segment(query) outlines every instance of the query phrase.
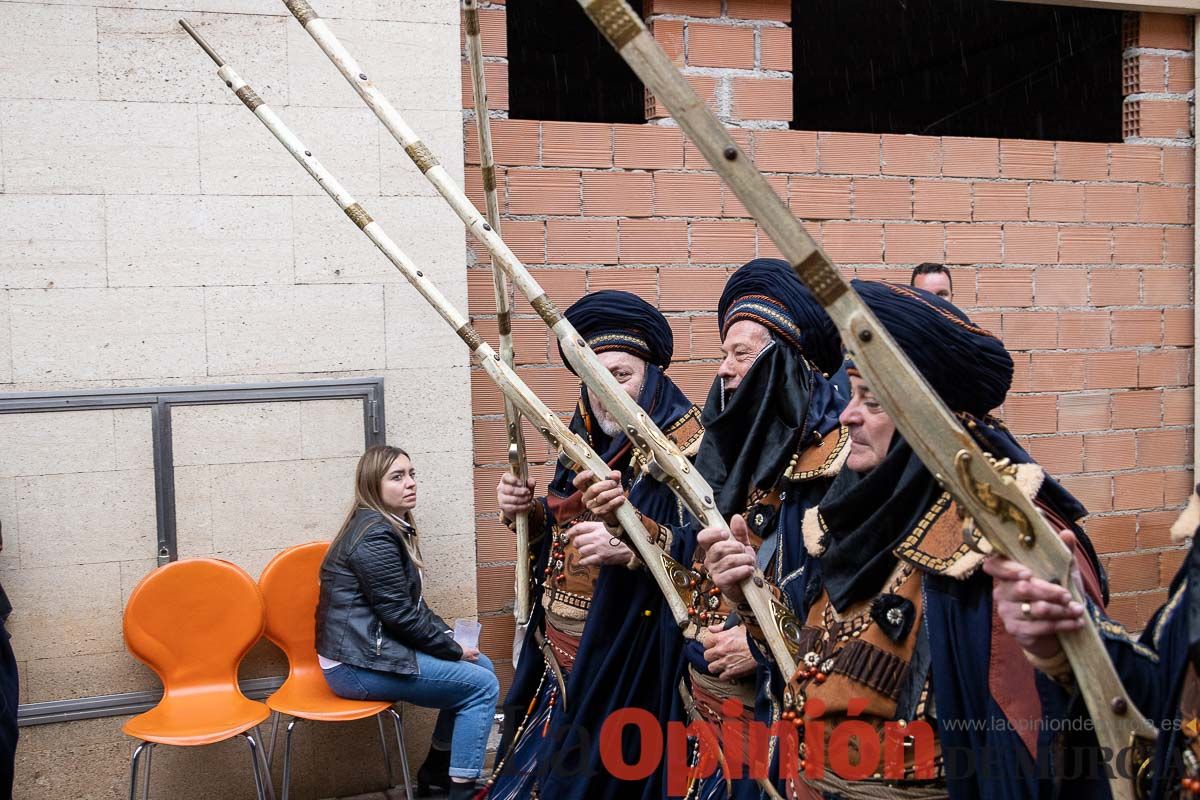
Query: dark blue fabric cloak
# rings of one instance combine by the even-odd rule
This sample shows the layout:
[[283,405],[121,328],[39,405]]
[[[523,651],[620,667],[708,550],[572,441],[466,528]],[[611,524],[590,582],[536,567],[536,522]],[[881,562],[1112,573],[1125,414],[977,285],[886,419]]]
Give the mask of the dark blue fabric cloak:
[[[799,442],[808,440],[814,432],[837,437],[839,429],[838,417],[847,401],[823,375],[810,367],[795,349],[777,339],[771,351],[764,352],[746,374],[741,387],[757,388],[762,373],[781,371],[797,376],[797,385],[793,386],[788,400],[799,407],[792,410],[787,441],[776,441],[763,451],[766,458],[771,449],[786,454],[796,453]],[[783,481],[779,513],[767,529],[755,531],[761,536],[776,532],[775,546],[767,572],[770,579],[777,586],[782,585],[804,559],[801,523],[805,511],[818,503],[831,483],[827,477],[801,482]],[[703,783],[702,796],[706,799],[728,797],[732,800],[758,800],[764,794],[755,780],[744,778],[731,781],[732,795],[721,787],[725,777],[719,769]],[[778,705],[770,693],[770,666],[760,658],[756,679],[756,720],[769,726],[778,719]],[[676,558],[686,565],[694,561],[698,528],[693,527],[677,536]],[[698,670],[707,672],[704,649],[696,640],[686,642],[684,650],[685,657],[676,680],[683,679],[688,662]],[[741,483],[762,489],[776,486],[787,463],[784,459],[772,475],[747,476]],[[719,415],[711,410],[719,401],[715,395],[721,390],[719,378],[710,393],[705,415],[706,421]],[[767,407],[759,415],[779,414],[780,410]],[[731,506],[722,510],[730,514],[741,509]],[[788,367],[782,367],[774,361],[787,361]]]
[[[963,580],[927,572],[923,577],[923,612],[919,640],[897,703],[896,718],[912,720],[926,679],[932,680],[937,729],[946,765],[946,785],[952,800],[1011,800],[1048,797],[1065,788],[1065,797],[1089,797],[1108,788],[1082,778],[1060,786],[1063,776],[1055,755],[1060,724],[1071,715],[1068,696],[1045,678],[1037,682],[1042,721],[1032,755],[989,688],[993,621],[990,577],[979,572]],[[983,416],[1002,401],[1011,382],[1012,362],[1001,342],[945,301],[921,290],[855,280],[854,286],[932,387],[961,418],[985,451],[1018,464],[1033,462],[1002,425]],[[782,587],[796,615],[803,620],[824,590],[822,568],[836,569],[840,596],[857,601],[879,591],[890,566],[882,562],[927,509],[926,499],[939,494],[934,480],[897,435],[887,458],[905,459],[904,492],[864,481],[835,499],[847,528],[830,525],[830,548],[820,557],[803,552]],[[1087,511],[1063,487],[1047,475],[1041,484],[1036,501],[1072,528],[1105,593],[1104,573],[1088,537],[1076,523]],[[845,552],[830,557],[839,539],[843,545],[851,534],[860,553],[877,556],[856,561]],[[784,676],[773,674],[776,698],[781,695]],[[890,504],[900,509],[889,516],[884,513]],[[859,566],[872,561],[870,570]]]
[[[910,667],[909,686],[901,695],[896,718],[911,719],[924,680],[931,674],[939,737],[946,762],[947,786],[951,800],[1024,800],[1060,796],[1072,798],[1107,797],[1104,781],[1073,780],[1059,796],[1062,775],[1057,762],[1058,737],[1071,714],[1069,697],[1048,679],[1037,680],[1043,718],[1036,763],[989,690],[987,678],[991,656],[992,605],[990,577],[980,571],[964,581],[928,573],[923,578],[923,613],[921,639]],[[822,593],[821,559],[803,551],[784,587],[789,604],[802,620]],[[979,423],[976,428],[977,439],[994,454],[1011,458],[1016,463],[1028,463],[1032,460],[1003,429]],[[1073,519],[1082,506],[1047,475],[1037,500],[1063,518]],[[1088,538],[1077,525],[1071,525],[1087,556],[1100,576],[1104,576]],[[782,680],[776,670],[772,676],[775,697],[782,695]]]
[[1127,689],[1133,696],[1134,702],[1161,728],[1152,763],[1152,779],[1149,796],[1153,800],[1166,800],[1177,789],[1183,773],[1180,754],[1183,741],[1181,710],[1181,695],[1185,675],[1191,664],[1189,656],[1189,629],[1191,621],[1200,609],[1193,608],[1189,598],[1192,582],[1189,578],[1189,561],[1200,554],[1197,538],[1193,538],[1188,557],[1172,581],[1168,602],[1156,612],[1143,634],[1141,642],[1153,648],[1159,659],[1156,668],[1148,670],[1142,661],[1126,658],[1124,663],[1117,660],[1129,649],[1124,647],[1109,647]]
[[[599,752],[599,734],[605,719],[620,708],[644,708],[662,720],[678,715],[679,696],[667,679],[675,673],[683,641],[656,586],[646,571],[606,566],[600,572],[573,669],[566,678],[567,706],[555,709],[544,737],[540,726],[523,734],[539,738],[535,769],[541,797],[568,800],[665,796],[661,766],[643,781],[619,781],[606,770]],[[623,435],[610,440],[595,424],[585,389],[570,428],[586,438],[607,463],[624,473],[629,501],[645,516],[666,526],[681,524],[681,505],[666,486],[648,477],[629,475],[629,443]],[[534,695],[548,669],[533,634],[544,625],[541,576],[550,555],[552,516],[544,499],[547,522],[537,554],[532,600],[534,609],[515,676],[504,704],[525,711],[535,699]],[[640,404],[660,429],[668,430],[696,408],[657,366],[648,363]],[[573,494],[573,472],[560,464],[550,487],[551,494],[563,500]],[[637,763],[640,744],[632,733],[622,742],[627,764]],[[498,775],[492,794],[502,792],[506,774]]]
[[[1193,536],[1187,556],[1171,583],[1167,602],[1155,612],[1136,645],[1122,637],[1105,637],[1109,653],[1132,700],[1159,730],[1146,787],[1148,800],[1166,800],[1177,796],[1180,779],[1184,776],[1181,753],[1186,741],[1182,731],[1181,696],[1187,671],[1192,667],[1192,628],[1200,619],[1200,597],[1193,599],[1193,594],[1200,585],[1200,536]],[[1075,698],[1075,711],[1081,716],[1087,713],[1080,698]]]

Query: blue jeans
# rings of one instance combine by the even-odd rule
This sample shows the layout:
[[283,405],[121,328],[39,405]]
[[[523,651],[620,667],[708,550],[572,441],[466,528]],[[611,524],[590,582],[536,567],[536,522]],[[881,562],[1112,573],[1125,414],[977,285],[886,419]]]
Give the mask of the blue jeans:
[[474,779],[482,775],[486,753],[486,746],[498,699],[499,687],[492,663],[481,652],[477,662],[443,660],[418,651],[416,655],[419,674],[405,675],[342,664],[323,673],[333,693],[348,699],[402,701],[424,707],[441,709],[432,742],[442,744],[449,740],[451,753],[449,773],[452,778]]

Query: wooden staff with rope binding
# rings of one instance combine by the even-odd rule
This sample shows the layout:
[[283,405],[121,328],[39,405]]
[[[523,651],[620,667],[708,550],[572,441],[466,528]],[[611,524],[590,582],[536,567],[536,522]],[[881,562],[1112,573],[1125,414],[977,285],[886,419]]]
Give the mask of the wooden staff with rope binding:
[[[598,482],[607,474],[608,466],[586,441],[572,431],[515,373],[472,326],[466,316],[451,304],[430,280],[276,114],[186,21],[180,19],[180,25],[218,66],[218,76],[242,102],[264,125],[341,209],[464,341],[486,373],[508,399],[561,454],[560,458],[592,472]],[[618,521],[633,549],[642,560],[665,597],[676,623],[685,628],[689,620],[683,593],[691,579],[691,572],[670,560],[652,540],[636,511],[627,503],[617,514]]]
[[[497,234],[501,234],[500,217],[492,143],[477,0],[462,0],[466,34],[466,47],[470,66],[482,178],[488,223]],[[514,614],[518,629],[515,641],[520,642],[531,615],[530,600],[529,520],[527,512],[521,512],[514,521],[516,540],[516,565]],[[511,368],[515,365],[511,326],[511,307],[507,280],[493,256],[492,266],[501,359]],[[504,399],[504,415],[508,444],[507,454],[512,475],[524,486],[528,483],[528,468],[520,415],[511,402]]]
[[[946,491],[969,513],[982,533],[967,541],[972,547],[993,549],[1029,567],[1035,575],[1068,588],[1078,603],[1084,599],[1069,576],[1073,557],[1056,532],[1017,486],[1012,465],[986,454],[930,388],[877,319],[693,90],[625,0],[577,0],[594,24],[672,116],[769,237],[838,326],[845,347],[906,440]],[[1057,634],[1096,727],[1099,743],[1115,755],[1124,753],[1135,762],[1155,741],[1157,731],[1130,700],[1107,654],[1094,621],[1087,616],[1084,629]],[[1109,782],[1115,799],[1127,800],[1133,796],[1132,784],[1121,778],[1119,768]]]
[[[570,322],[558,310],[528,270],[480,214],[427,147],[348,52],[329,27],[306,0],[282,0],[286,6],[400,145],[418,168],[453,208],[473,235],[483,242],[507,277],[529,299],[530,304],[555,335],[568,362],[620,424],[651,476],[668,486],[703,527],[720,527],[728,530],[728,524],[716,508],[712,489],[677,446],[657,427],[611,375]],[[756,616],[773,657],[789,674],[795,670],[795,650],[799,644],[800,624],[785,605],[766,588],[763,573],[758,569],[741,584],[745,600]]]

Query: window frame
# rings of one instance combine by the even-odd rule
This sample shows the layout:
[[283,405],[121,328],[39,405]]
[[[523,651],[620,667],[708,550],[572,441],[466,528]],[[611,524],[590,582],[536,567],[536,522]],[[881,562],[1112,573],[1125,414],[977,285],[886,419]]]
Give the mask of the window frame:
[[[155,556],[160,566],[178,559],[171,414],[173,407],[346,399],[362,399],[364,448],[385,443],[384,380],[381,376],[359,378],[277,383],[231,384],[149,388],[120,388],[36,393],[0,393],[0,414],[26,414],[111,409],[150,409],[151,415],[157,537]],[[161,690],[122,693],[20,704],[18,711],[18,726],[25,726],[139,713],[155,706],[161,697]],[[242,688],[251,698],[263,698],[282,685],[283,678],[270,677],[241,681]]]
[[1112,10],[1141,12],[1192,15],[1200,14],[1200,0],[999,0],[1003,2],[1014,2],[1079,7]]

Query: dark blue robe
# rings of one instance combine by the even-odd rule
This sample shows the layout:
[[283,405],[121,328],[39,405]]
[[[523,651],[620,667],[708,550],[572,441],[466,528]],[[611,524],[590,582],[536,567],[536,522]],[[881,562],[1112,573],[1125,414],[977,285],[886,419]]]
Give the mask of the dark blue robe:
[[[599,737],[604,720],[620,708],[642,708],[661,719],[678,716],[679,697],[667,678],[675,672],[683,642],[656,584],[645,570],[606,566],[600,570],[575,661],[565,680],[567,703],[547,713],[545,695],[554,681],[533,636],[544,626],[541,577],[550,556],[553,520],[549,505],[543,497],[546,522],[533,571],[532,614],[519,664],[505,703],[508,708],[532,709],[533,719],[509,749],[519,765],[507,764],[495,778],[490,797],[527,796],[525,788],[513,793],[514,770],[527,769],[534,773],[541,797],[568,800],[665,796],[661,763],[646,779],[622,782],[609,773],[601,759]],[[586,420],[591,414],[585,389],[571,425],[607,462],[625,476],[628,499],[642,515],[665,526],[679,526],[688,519],[671,490],[651,478],[630,473],[628,440],[622,435],[612,439]],[[693,405],[657,366],[648,365],[640,403],[658,427],[666,432],[695,410]],[[573,472],[560,465],[549,489],[558,500],[573,496]],[[640,743],[632,731],[622,739],[626,764],[638,762]]]
[[[1145,786],[1149,800],[1163,800],[1176,796],[1183,773],[1181,753],[1186,741],[1182,731],[1181,697],[1186,675],[1192,664],[1191,643],[1194,638],[1189,629],[1200,619],[1200,606],[1190,598],[1197,583],[1195,569],[1200,566],[1200,537],[1193,537],[1188,556],[1171,582],[1168,601],[1155,612],[1136,644],[1124,637],[1105,636],[1105,643],[1124,685],[1134,703],[1159,730],[1150,764],[1150,773]],[[1082,701],[1075,698],[1076,714],[1086,714]]]
[[[1186,559],[1172,582],[1168,602],[1156,612],[1143,634],[1141,642],[1155,650],[1158,661],[1154,668],[1148,670],[1142,661],[1128,658],[1123,662],[1118,660],[1129,649],[1124,647],[1109,648],[1116,662],[1123,681],[1136,704],[1161,728],[1151,767],[1152,778],[1149,797],[1153,800],[1165,800],[1176,789],[1183,774],[1180,753],[1184,743],[1181,728],[1181,696],[1185,675],[1191,665],[1189,628],[1196,611],[1189,602],[1189,565]],[[1195,557],[1198,550],[1197,541],[1194,537],[1189,557]]]
[[0,587],[0,800],[11,797],[15,768],[15,755],[19,734],[17,721],[19,697],[19,683],[17,662],[12,648],[10,635],[5,626],[12,607],[4,591]]
[[[788,399],[796,406],[792,436],[786,441],[772,442],[772,446],[783,449],[785,455],[796,453],[799,441],[808,441],[814,431],[826,437],[839,435],[839,415],[847,400],[833,385],[792,350],[777,340],[770,358],[792,363],[786,366],[800,375],[800,385]],[[816,505],[829,487],[829,477],[794,482],[780,479],[781,470],[755,485],[760,489],[778,485],[782,493],[779,511],[770,531],[778,532],[765,574],[778,587],[791,575],[804,557],[800,522],[806,510]],[[757,781],[747,777],[738,777],[728,783],[719,766],[712,775],[702,781],[698,795],[699,800],[758,800],[765,794]],[[778,719],[777,703],[771,699],[770,666],[760,658],[756,674],[755,720],[769,726]],[[685,657],[675,681],[683,679],[689,664],[700,672],[708,672],[703,646],[697,640],[689,640],[684,647]],[[693,527],[677,535],[675,557],[687,566],[695,559],[697,528]],[[743,379],[743,384],[757,390],[756,373],[772,368],[767,358],[761,357]],[[771,407],[779,398],[766,397],[759,414],[779,413]],[[715,404],[714,394],[710,393],[708,405]],[[733,614],[728,625],[738,624]],[[735,506],[723,510],[731,516]]]
[[[946,766],[946,783],[951,800],[1023,800],[1056,797],[1061,779],[1054,754],[1063,725],[1042,724],[1037,742],[1036,762],[988,688],[993,618],[990,576],[978,572],[964,580],[931,573],[923,574],[923,613],[918,643],[910,663],[906,684],[897,702],[896,719],[913,719],[922,686],[931,676],[938,734]],[[804,550],[784,586],[786,599],[802,621],[823,592],[821,558]],[[1104,593],[1104,574],[1087,535],[1073,522],[1087,511],[1050,476],[1045,477],[1038,495],[1038,503],[1068,522],[1079,540],[1083,555],[1093,565]],[[978,421],[972,432],[988,452],[1016,463],[1032,463],[1032,459],[998,423]],[[1049,679],[1039,676],[1037,685],[1043,721],[1062,720],[1072,717],[1072,698]],[[1107,797],[1107,785],[1087,780],[1071,782],[1063,798]],[[772,675],[774,697],[781,696],[783,684],[777,669]]]

